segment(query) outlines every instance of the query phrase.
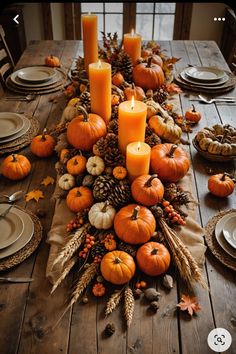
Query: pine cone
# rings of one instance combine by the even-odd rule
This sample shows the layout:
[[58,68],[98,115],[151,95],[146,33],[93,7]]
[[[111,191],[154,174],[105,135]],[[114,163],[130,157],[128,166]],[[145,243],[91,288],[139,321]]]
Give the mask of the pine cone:
[[86,91],[84,91],[80,96],[80,102],[81,106],[83,106],[87,111],[88,112],[92,111],[91,110],[91,101],[90,92]]
[[112,106],[112,108],[111,121],[119,119],[118,118],[118,105],[116,105]]
[[166,199],[171,202],[176,196],[178,192],[178,189],[177,184],[173,183],[165,183],[164,195],[164,199]]
[[149,136],[145,138],[145,143],[147,143],[151,148],[156,145],[159,144],[161,144],[161,140],[159,136],[156,134],[154,133]]
[[145,138],[153,134],[154,132],[154,130],[148,125],[147,124],[145,131]]
[[108,201],[115,207],[121,207],[128,203],[130,203],[129,202],[131,198],[131,194],[130,183],[128,179],[124,179],[124,180],[119,181],[115,186],[110,192],[111,192],[108,198]]
[[109,195],[111,191],[115,186],[116,182],[115,181],[112,177],[105,175],[101,175],[96,178],[96,179],[93,186],[93,192],[94,198],[98,201],[103,201],[107,200]]
[[101,157],[104,157],[106,152],[106,141],[104,137],[102,137],[94,144],[93,149],[94,153],[96,149],[96,151],[97,153],[95,154]]
[[115,148],[108,148],[104,157],[105,164],[108,166],[115,167],[115,166],[120,165],[124,166],[125,164],[125,158],[121,153],[118,147],[113,147]]
[[117,63],[119,71],[121,72],[124,77],[125,81],[129,82],[127,83],[132,83],[132,73],[133,69],[132,62],[130,57],[127,53],[123,52],[122,51],[119,55],[118,59],[118,63]]
[[153,94],[153,100],[161,104],[166,100],[169,95],[168,91],[166,89],[166,85],[163,85],[159,87]]
[[133,257],[135,257],[136,253],[136,251],[135,247],[131,245],[124,242],[120,241],[118,245],[118,249],[125,252],[129,254]]
[[105,138],[106,144],[106,149],[111,148],[117,148],[118,146],[118,136],[116,134],[112,133],[108,133]]

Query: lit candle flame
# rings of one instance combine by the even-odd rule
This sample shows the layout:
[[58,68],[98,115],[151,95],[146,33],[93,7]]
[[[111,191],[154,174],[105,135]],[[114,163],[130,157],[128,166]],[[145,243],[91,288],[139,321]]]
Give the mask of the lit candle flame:
[[133,38],[134,34],[134,29],[132,29],[131,31],[131,35]]
[[98,68],[101,68],[102,64],[101,66],[101,60],[99,58],[98,63]]
[[138,141],[137,150],[139,151],[141,147],[141,143],[139,142]]
[[131,110],[135,109],[134,108],[135,103],[134,100],[134,96],[132,96],[131,103]]

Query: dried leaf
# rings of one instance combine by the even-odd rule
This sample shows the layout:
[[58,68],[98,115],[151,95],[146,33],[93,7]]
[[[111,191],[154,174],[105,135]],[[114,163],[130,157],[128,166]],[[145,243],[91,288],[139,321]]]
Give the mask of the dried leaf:
[[196,300],[196,297],[191,297],[187,295],[182,295],[181,300],[182,301],[175,306],[180,307],[180,310],[184,311],[188,311],[189,315],[193,316],[193,313],[197,313],[196,312],[201,310],[201,306],[199,304]]
[[25,195],[25,198],[26,202],[27,202],[34,199],[34,200],[38,202],[40,198],[44,198],[43,192],[41,190],[37,189],[38,190],[33,190],[29,192]]
[[54,184],[55,180],[53,177],[49,176],[48,176],[44,178],[41,183],[42,185],[47,186],[50,184]]
[[169,94],[174,94],[181,93],[183,92],[180,87],[176,84],[174,83],[170,83],[172,84],[167,84],[166,87]]

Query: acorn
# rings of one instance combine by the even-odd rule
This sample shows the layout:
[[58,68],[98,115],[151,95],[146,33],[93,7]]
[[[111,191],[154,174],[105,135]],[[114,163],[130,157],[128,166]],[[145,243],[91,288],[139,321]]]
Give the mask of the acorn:
[[150,310],[154,311],[152,312],[157,312],[157,310],[158,310],[160,306],[158,301],[152,301],[149,306]]
[[145,290],[144,293],[145,296],[148,301],[154,301],[158,300],[160,295],[162,295],[158,292],[157,292],[155,288],[149,288]]

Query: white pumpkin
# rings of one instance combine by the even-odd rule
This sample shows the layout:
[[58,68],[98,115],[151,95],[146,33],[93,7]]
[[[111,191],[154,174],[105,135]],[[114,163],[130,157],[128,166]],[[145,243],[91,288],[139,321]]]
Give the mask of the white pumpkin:
[[69,190],[75,186],[75,180],[74,176],[71,176],[73,175],[67,173],[67,174],[62,175],[59,179],[58,182],[59,187],[64,190]]
[[102,158],[98,156],[92,156],[87,160],[86,167],[88,172],[92,175],[96,176],[101,175],[105,168],[105,166],[104,162]]
[[63,111],[62,118],[61,117],[62,122],[68,122],[70,121],[80,114],[80,112],[77,107],[73,105],[69,105],[68,107],[67,105]]
[[109,205],[109,204],[106,200],[106,202],[95,203],[90,209],[88,215],[89,222],[95,227],[98,229],[108,229],[112,227],[116,211],[113,206]]

